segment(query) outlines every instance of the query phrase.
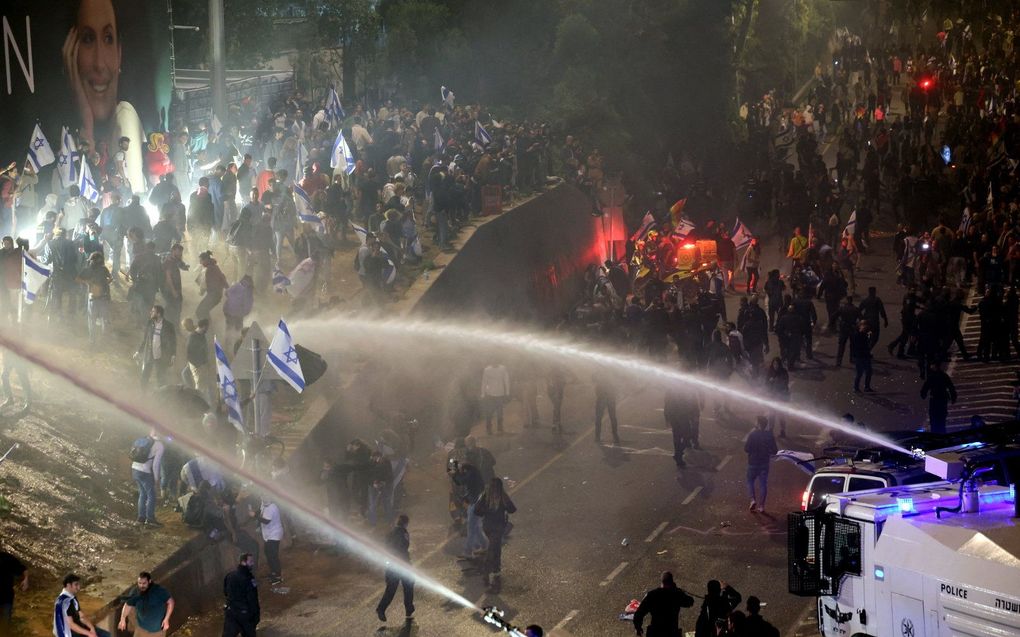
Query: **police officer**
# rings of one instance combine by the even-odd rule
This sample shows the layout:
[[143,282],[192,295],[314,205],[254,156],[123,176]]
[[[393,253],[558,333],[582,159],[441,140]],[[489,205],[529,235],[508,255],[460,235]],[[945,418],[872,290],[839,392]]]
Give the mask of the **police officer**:
[[683,634],[680,628],[679,616],[682,608],[689,608],[693,606],[694,601],[692,597],[676,586],[671,572],[667,571],[662,574],[660,587],[650,591],[645,595],[633,617],[636,635],[644,635],[643,623],[646,615],[651,614],[651,621],[648,627],[648,637],[679,637]]
[[242,553],[237,569],[227,574],[224,579],[224,591],[225,599],[223,637],[256,637],[256,627],[260,620],[260,609],[257,586],[257,582],[252,570],[255,563],[253,555],[249,553]]
[[[385,591],[376,609],[377,615],[380,621],[386,622],[385,612],[395,596],[398,585],[402,585],[403,589],[404,603],[407,621],[411,621],[415,610],[414,603],[414,579],[410,576],[389,568],[385,572]],[[402,514],[398,518],[393,529],[386,536],[385,544],[393,556],[406,564],[410,564],[409,549],[410,542],[407,527],[409,520],[407,515]]]

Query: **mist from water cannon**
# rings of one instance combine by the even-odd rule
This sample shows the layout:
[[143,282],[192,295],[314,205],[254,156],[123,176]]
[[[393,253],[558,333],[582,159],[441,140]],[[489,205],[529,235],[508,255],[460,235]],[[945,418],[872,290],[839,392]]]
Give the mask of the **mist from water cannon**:
[[667,388],[672,384],[680,383],[691,388],[714,392],[744,404],[782,413],[792,418],[827,428],[908,455],[913,452],[876,433],[846,424],[839,419],[822,414],[819,409],[768,399],[745,387],[737,387],[719,380],[658,364],[627,353],[595,348],[587,344],[559,336],[526,331],[519,327],[490,324],[484,326],[444,320],[339,317],[327,319],[305,319],[292,323],[293,332],[300,334],[301,340],[319,351],[334,349],[341,345],[378,352],[399,342],[402,356],[410,351],[440,344],[449,351],[488,349],[503,355],[523,355],[550,363],[579,368],[596,367],[617,372],[628,377]]
[[91,377],[87,378],[57,363],[52,355],[48,355],[9,332],[0,330],[0,347],[54,376],[67,382],[120,413],[154,430],[163,436],[169,436],[185,448],[212,461],[228,472],[251,484],[255,493],[269,496],[279,505],[306,525],[341,542],[345,548],[372,564],[415,579],[417,585],[469,610],[479,613],[484,612],[468,600],[437,580],[398,560],[391,561],[386,549],[343,524],[331,519],[291,492],[247,469],[241,467],[235,458],[207,445],[196,437],[169,423],[166,416],[154,414],[141,397],[134,403],[125,398],[125,387],[107,388]]

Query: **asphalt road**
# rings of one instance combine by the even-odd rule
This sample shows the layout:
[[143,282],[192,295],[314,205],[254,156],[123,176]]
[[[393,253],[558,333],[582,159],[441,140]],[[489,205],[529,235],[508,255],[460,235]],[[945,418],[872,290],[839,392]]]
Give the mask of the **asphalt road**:
[[[514,532],[504,551],[503,588],[499,595],[486,594],[479,576],[455,558],[463,549],[463,539],[450,533],[442,449],[411,471],[405,509],[411,516],[412,557],[417,567],[479,606],[497,605],[516,624],[538,623],[548,629],[558,626],[576,635],[629,634],[632,628],[617,618],[628,602],[656,586],[661,570],[672,570],[681,587],[701,595],[708,579],[724,580],[746,596],[755,594],[767,603],[764,614],[787,635],[813,635],[812,600],[787,594],[785,513],[797,509],[807,476],[787,463],[773,464],[766,515],[748,513],[743,442],[757,412],[728,400],[733,415],[715,418],[712,397],[702,414],[701,434],[702,452],[689,458],[689,468],[677,472],[672,461],[671,437],[662,420],[662,391],[635,384],[623,390],[619,407],[621,446],[597,445],[592,437],[593,392],[589,383],[569,384],[564,409],[567,435],[556,439],[547,428],[522,430],[518,402],[507,410],[507,435],[488,437],[479,425],[474,435],[497,455],[497,474],[509,478],[517,510]],[[383,586],[380,571],[372,567],[297,556],[290,562],[283,552],[290,591],[284,596],[263,588],[266,609],[259,633],[266,636],[331,635],[479,635],[490,630],[472,613],[419,588],[414,623],[404,626],[400,594],[389,610],[390,621],[384,628],[373,612]],[[795,402],[835,417],[849,410],[876,431],[915,427],[924,422],[915,365],[886,356],[883,345],[896,336],[896,329],[884,329],[876,353],[875,394],[855,395],[851,390],[853,369],[833,367],[836,339],[821,334],[816,339],[816,359],[792,374],[791,389]],[[865,257],[857,289],[876,284],[895,324],[900,293],[892,279],[889,252],[876,239],[873,254]],[[825,436],[816,426],[793,422],[779,447],[815,450]],[[305,569],[332,571],[310,591],[298,581]],[[354,420],[358,420],[357,383],[348,389]],[[684,628],[692,630],[697,607],[683,614]],[[547,419],[549,404],[542,398],[538,406]],[[734,313],[738,295],[729,297]],[[365,530],[380,536],[386,529]],[[820,323],[825,310],[819,303]]]

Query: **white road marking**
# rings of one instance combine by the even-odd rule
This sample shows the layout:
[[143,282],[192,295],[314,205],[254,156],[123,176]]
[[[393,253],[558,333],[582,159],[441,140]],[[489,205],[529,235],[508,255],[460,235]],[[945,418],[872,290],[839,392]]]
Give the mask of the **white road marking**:
[[621,562],[601,583],[600,581],[600,586],[606,586],[612,582],[628,565],[628,562]]
[[703,489],[703,486],[697,486],[682,502],[682,507],[691,503],[700,493]]
[[731,459],[732,459],[732,455],[727,455],[720,461],[715,470],[719,471],[728,464]]
[[646,543],[650,543],[654,541],[658,536],[668,525],[668,521],[663,521],[645,540]]
[[575,609],[570,611],[561,621],[554,626],[552,630],[554,632],[563,628],[574,618],[576,617],[579,611]]

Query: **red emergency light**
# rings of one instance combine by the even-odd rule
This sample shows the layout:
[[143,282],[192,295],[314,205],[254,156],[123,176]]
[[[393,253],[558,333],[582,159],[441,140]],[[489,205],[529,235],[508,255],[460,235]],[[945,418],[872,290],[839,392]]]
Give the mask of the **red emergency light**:
[[934,84],[933,79],[929,78],[922,78],[919,82],[919,87],[926,91],[931,88]]

